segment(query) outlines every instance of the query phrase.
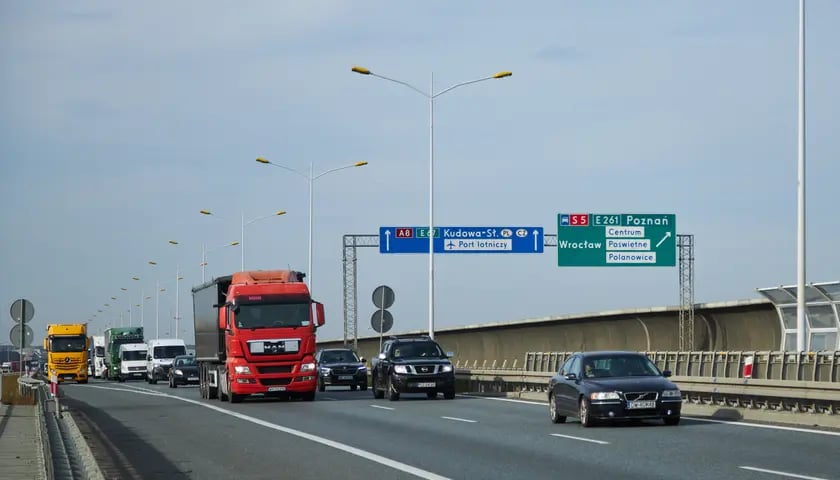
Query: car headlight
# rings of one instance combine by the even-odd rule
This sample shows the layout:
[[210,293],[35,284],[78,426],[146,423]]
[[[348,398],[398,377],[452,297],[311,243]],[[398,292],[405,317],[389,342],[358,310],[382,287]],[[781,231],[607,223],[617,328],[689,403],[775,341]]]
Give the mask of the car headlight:
[[183,371],[179,369],[176,369],[174,372],[176,375],[183,376]]
[[618,392],[595,392],[590,394],[590,400],[619,400],[620,398]]
[[664,390],[662,393],[662,398],[681,398],[681,394],[680,390],[676,389],[677,390]]
[[453,368],[451,364],[447,365],[444,365],[441,370],[443,373],[450,372],[454,369]]
[[301,372],[305,372],[314,371],[316,366],[317,365],[313,362],[309,362],[311,363],[305,363],[301,365],[300,373]]
[[367,370],[366,366],[360,366],[359,368],[358,366],[358,371],[361,372],[363,372]]
[[321,367],[320,370],[321,373],[325,375],[329,375],[331,373],[331,369],[327,367]]
[[396,365],[398,366],[394,366],[394,372],[400,374],[407,374],[408,372],[406,366],[400,365]]
[[250,375],[251,373],[249,366],[245,365],[238,365],[233,368],[236,374]]

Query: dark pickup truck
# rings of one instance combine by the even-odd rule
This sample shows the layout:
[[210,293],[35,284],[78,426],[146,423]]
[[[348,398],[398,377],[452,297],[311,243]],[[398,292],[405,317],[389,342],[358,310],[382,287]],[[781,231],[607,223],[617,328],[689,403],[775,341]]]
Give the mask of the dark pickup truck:
[[375,398],[382,398],[387,394],[390,401],[399,400],[401,393],[425,393],[429,399],[436,398],[438,393],[443,393],[445,399],[453,399],[455,395],[455,372],[447,354],[442,349],[439,344],[427,336],[417,336],[413,337],[393,337],[385,342],[382,349],[372,366],[372,387]]

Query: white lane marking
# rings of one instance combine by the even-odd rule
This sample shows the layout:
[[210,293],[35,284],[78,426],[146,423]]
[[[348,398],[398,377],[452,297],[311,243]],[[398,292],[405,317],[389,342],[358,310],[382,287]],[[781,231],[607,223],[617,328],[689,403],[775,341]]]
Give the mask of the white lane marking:
[[110,387],[104,387],[91,385],[85,387],[109,390],[113,390],[136,394],[165,397],[210,409],[229,416],[271,429],[292,435],[342,451],[416,476],[428,480],[451,480],[451,479],[377,454],[343,444],[329,439],[304,432],[236,412],[198,401],[138,387],[133,387],[129,389]]
[[543,406],[547,406],[547,402],[542,402],[525,400],[505,398],[495,397],[486,397],[478,395],[458,394],[457,396],[469,398],[476,398],[486,400],[504,401],[505,402],[518,403],[536,405]]
[[466,419],[462,418],[445,416],[441,416],[441,418],[450,420],[463,422],[470,423],[477,423],[477,421],[475,420]]
[[819,434],[840,437],[840,432],[834,431],[815,430],[802,428],[752,423],[737,421],[731,421],[692,417],[682,417],[697,421],[732,425],[749,427],[770,429],[788,431],[792,431],[804,433]]
[[[793,431],[803,433],[816,434],[834,436],[840,436],[840,432],[836,431],[815,430],[811,429],[754,423],[738,421],[723,420],[703,418],[691,416],[684,416],[681,418],[704,422],[725,424],[737,426],[760,428],[788,431]],[[458,396],[486,400],[490,400],[534,405],[541,406],[547,406],[547,402],[543,402],[524,400],[496,397],[486,397],[478,395],[459,394]]]
[[395,408],[382,406],[376,405],[369,405],[370,407],[375,408],[387,410],[395,410]]
[[605,441],[598,440],[586,438],[567,435],[552,433],[551,436],[559,437],[564,438],[575,440],[588,442],[605,445],[609,444],[609,442]]
[[828,480],[822,478],[791,473],[780,471],[747,466],[739,466],[739,468],[747,470],[755,471],[765,473],[793,478],[809,480]]
[[331,401],[337,401],[338,399],[333,397],[321,396],[318,397],[318,398]]

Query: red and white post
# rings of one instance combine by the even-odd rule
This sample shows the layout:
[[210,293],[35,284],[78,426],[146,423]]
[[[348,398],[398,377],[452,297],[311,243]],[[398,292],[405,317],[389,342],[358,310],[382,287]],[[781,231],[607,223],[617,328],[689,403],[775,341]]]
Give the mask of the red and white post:
[[743,370],[743,378],[752,378],[753,372],[753,368],[754,356],[749,356],[745,358]]

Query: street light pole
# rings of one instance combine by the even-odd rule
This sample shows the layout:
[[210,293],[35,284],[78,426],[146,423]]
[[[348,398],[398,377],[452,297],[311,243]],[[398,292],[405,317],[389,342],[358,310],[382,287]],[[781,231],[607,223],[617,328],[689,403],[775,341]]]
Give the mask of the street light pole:
[[159,333],[159,301],[160,289],[159,280],[156,280],[156,309],[155,338],[160,338]]
[[429,336],[434,339],[434,239],[435,235],[434,218],[434,100],[444,94],[459,87],[488,80],[505,78],[513,75],[511,71],[502,71],[495,74],[477,79],[456,84],[435,93],[434,88],[434,76],[432,71],[430,79],[430,87],[428,93],[406,82],[377,74],[364,67],[354,66],[351,71],[359,74],[372,76],[405,86],[425,97],[429,100],[429,111],[430,115],[429,128],[429,222],[427,234],[429,238],[428,312]]
[[805,284],[806,280],[806,203],[805,136],[805,0],[799,0],[799,51],[798,74],[799,78],[798,93],[798,192],[797,251],[797,352],[804,352],[808,346]]
[[318,174],[314,174],[314,165],[311,161],[308,174],[302,172],[273,162],[261,157],[255,159],[258,163],[270,165],[292,172],[302,177],[308,181],[309,193],[309,217],[308,262],[308,272],[305,273],[309,279],[308,281],[310,296],[312,296],[313,291],[313,235],[314,213],[313,201],[314,197],[314,183],[318,178],[337,171],[357,167],[362,167],[369,163],[365,161],[355,162],[354,164],[333,168],[322,172]]
[[202,245],[202,259],[201,263],[202,271],[202,283],[206,282],[205,281],[205,268],[207,263],[206,262],[206,245],[204,242]]
[[180,276],[179,267],[176,263],[176,295],[175,318],[175,336],[172,338],[179,338],[179,308]]
[[306,273],[309,277],[309,283],[310,297],[314,291],[313,272],[313,217],[314,208],[313,204],[314,196],[314,182],[315,178],[314,173],[314,166],[313,162],[310,162],[309,177],[309,214],[308,237],[308,269]]
[[241,238],[240,236],[241,264],[240,271],[244,271],[244,259],[245,251],[244,232],[245,228],[244,209],[241,212]]

